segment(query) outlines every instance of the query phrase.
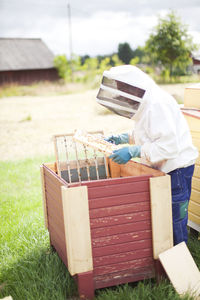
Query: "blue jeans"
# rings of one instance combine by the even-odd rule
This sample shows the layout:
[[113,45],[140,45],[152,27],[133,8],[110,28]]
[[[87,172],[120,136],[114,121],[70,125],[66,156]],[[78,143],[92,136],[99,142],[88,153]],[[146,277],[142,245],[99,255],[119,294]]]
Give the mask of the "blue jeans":
[[180,168],[172,171],[168,173],[171,177],[172,202],[173,229],[174,241],[174,245],[178,244],[184,240],[187,244],[188,236],[187,228],[188,216],[188,206],[191,193],[191,186],[192,178],[194,170],[194,165],[184,168]]

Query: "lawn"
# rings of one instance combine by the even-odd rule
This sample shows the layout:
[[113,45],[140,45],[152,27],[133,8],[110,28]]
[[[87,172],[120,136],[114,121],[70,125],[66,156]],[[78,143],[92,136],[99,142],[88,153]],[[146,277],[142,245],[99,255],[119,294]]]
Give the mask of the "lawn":
[[[40,157],[33,159],[27,159],[19,161],[2,161],[0,164],[0,218],[1,222],[0,241],[0,298],[10,295],[16,300],[54,300],[75,299],[77,296],[77,289],[73,280],[70,276],[64,265],[55,252],[50,248],[48,232],[44,227],[41,186],[40,181],[40,166],[42,162],[54,161],[52,157]],[[158,285],[154,280],[150,280],[107,289],[103,289],[96,292],[96,300],[127,300],[132,299],[137,300],[155,300],[164,299],[168,300],[185,299],[193,299],[187,296],[180,298],[176,293],[171,285],[167,280],[162,282]],[[190,250],[199,268],[200,268],[200,241],[190,235],[189,244]]]

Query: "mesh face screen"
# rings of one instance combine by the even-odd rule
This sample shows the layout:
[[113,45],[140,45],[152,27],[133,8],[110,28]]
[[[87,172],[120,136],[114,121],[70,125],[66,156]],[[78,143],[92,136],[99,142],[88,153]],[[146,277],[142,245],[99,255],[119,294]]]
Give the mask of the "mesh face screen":
[[112,111],[120,115],[124,116],[128,118],[132,118],[132,117],[138,109],[140,105],[140,102],[136,101],[126,97],[119,95],[118,95],[107,90],[101,89],[100,88],[98,95],[97,94],[98,101],[100,104],[106,107]]
[[102,84],[108,87],[109,87],[120,90],[120,91],[125,92],[131,95],[141,98],[144,96],[145,90],[142,89],[120,81],[108,78],[104,76],[102,80]]

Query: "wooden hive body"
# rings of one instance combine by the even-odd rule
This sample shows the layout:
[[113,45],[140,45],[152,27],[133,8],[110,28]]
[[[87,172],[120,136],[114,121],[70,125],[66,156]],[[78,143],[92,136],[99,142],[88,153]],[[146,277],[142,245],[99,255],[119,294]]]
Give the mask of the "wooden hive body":
[[[200,232],[200,157],[198,157],[195,164],[195,168],[193,177],[192,182],[192,190],[189,204],[188,213],[188,219],[189,217],[188,225],[192,228]],[[192,137],[193,143],[197,148],[200,153],[200,111],[184,110],[184,114],[190,128],[191,133]]]
[[193,84],[192,86],[185,88],[184,95],[184,106],[188,108],[193,108],[200,109],[200,85],[198,82],[197,84]]
[[[93,299],[95,289],[141,280],[154,277],[156,272],[155,260],[159,253],[173,246],[170,187],[169,176],[133,161],[121,166],[109,161],[110,178],[76,183],[68,183],[56,174],[56,164],[44,164],[41,168],[43,187],[43,192],[45,223],[50,235],[50,243],[54,247],[71,274],[77,280],[80,297]],[[151,185],[156,191],[156,195],[160,194],[160,200],[152,205],[151,199],[154,194],[151,190]],[[165,206],[160,207],[162,199]],[[152,221],[152,210],[154,210],[154,218]],[[167,225],[161,223],[166,219]],[[161,215],[157,213],[161,208]],[[164,198],[161,192],[165,194]]]
[[[182,110],[187,121],[191,132],[193,143],[197,148],[200,153],[200,84],[194,84],[189,87],[185,88],[184,99],[184,106],[183,110]],[[192,182],[192,189],[189,206],[188,213],[188,225],[196,231],[200,232],[200,158],[198,157],[195,164],[195,168],[193,177]]]

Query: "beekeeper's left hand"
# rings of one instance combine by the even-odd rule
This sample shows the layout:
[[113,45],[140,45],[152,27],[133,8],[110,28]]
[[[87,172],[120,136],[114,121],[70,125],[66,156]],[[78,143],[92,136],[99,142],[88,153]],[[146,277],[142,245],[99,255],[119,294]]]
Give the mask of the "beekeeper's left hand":
[[127,146],[129,147],[124,147],[118,150],[114,150],[112,155],[109,156],[113,161],[119,164],[126,164],[131,158],[136,157],[140,157],[141,153],[141,146]]

